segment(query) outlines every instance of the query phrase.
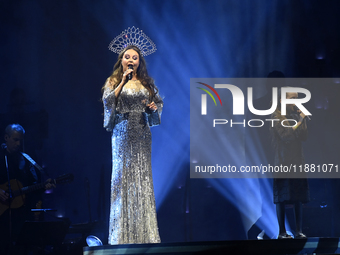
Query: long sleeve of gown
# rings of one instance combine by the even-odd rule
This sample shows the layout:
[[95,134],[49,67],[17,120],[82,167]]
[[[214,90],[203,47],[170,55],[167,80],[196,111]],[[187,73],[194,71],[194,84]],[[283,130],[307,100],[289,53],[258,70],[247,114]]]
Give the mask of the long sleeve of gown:
[[115,91],[111,89],[107,88],[104,91],[102,99],[104,108],[104,121],[103,126],[106,130],[110,132],[112,131],[114,127],[114,122],[116,109],[116,102]]

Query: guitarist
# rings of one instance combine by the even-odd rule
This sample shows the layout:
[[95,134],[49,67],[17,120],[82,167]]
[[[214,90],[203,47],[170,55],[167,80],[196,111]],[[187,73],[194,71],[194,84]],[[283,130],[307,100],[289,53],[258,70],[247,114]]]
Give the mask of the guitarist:
[[[9,187],[8,189],[8,182],[12,185],[11,190],[17,189],[20,184],[24,187],[38,183],[40,180],[40,172],[22,155],[21,150],[22,151],[25,132],[24,128],[18,124],[9,124],[5,130],[5,143],[1,145],[0,154],[0,206],[6,206],[10,208],[1,214],[0,219],[0,254],[7,254],[8,252],[10,241],[15,242],[18,235],[25,220],[33,220],[33,215],[30,210],[36,208],[36,204],[41,200],[41,192],[33,192],[22,196],[23,205],[18,208],[11,208]],[[55,185],[47,182],[44,189],[49,189],[56,186]]]

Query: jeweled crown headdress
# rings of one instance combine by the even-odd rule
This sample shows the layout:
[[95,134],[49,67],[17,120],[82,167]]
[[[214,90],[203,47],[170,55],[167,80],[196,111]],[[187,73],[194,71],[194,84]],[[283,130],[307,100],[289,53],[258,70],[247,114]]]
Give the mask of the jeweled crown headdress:
[[152,42],[150,38],[144,34],[142,30],[133,26],[132,28],[125,29],[123,32],[112,40],[108,48],[112,51],[118,54],[119,54],[129,45],[133,45],[139,48],[141,52],[141,53],[144,57],[153,53],[156,51],[156,45]]

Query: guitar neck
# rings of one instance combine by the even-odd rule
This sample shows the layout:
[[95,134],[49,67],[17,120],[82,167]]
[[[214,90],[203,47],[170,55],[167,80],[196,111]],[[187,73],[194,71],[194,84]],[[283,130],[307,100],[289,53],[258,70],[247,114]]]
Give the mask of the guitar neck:
[[[22,187],[21,183],[17,180],[14,179],[10,181],[10,183],[12,187],[12,194],[13,198],[27,193],[37,191],[41,189],[44,189],[46,184],[49,182],[49,183],[54,184],[64,184],[73,181],[74,177],[73,174],[68,173],[70,174],[65,174],[55,179],[50,180],[47,182],[43,183],[41,183],[25,187]],[[4,183],[6,184],[0,185],[0,189],[6,190],[8,186],[8,183]]]
[[46,183],[42,183],[38,184],[30,186],[24,187],[20,189],[16,190],[14,190],[12,194],[13,196],[14,197],[24,194],[32,192],[37,191],[44,188],[45,184]]

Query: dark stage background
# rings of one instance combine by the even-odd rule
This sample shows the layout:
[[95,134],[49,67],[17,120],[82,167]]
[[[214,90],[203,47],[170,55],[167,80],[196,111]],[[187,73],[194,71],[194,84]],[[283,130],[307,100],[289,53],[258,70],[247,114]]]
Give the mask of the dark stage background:
[[[25,1],[2,1],[0,3],[0,85],[0,130],[11,122],[19,122],[27,131],[25,144],[26,152],[46,168],[47,174],[43,178],[53,177],[70,172],[76,177],[72,184],[57,187],[51,194],[45,194],[45,208],[58,209],[56,213],[47,214],[45,218],[51,220],[53,216],[69,218],[73,224],[98,221],[96,228],[91,231],[107,242],[111,164],[110,134],[102,128],[102,118],[101,87],[111,72],[118,56],[107,49],[110,41],[124,29],[135,26],[143,30],[157,45],[157,51],[146,58],[149,74],[155,79],[165,103],[161,126],[152,129],[153,137],[153,175],[160,233],[163,242],[246,239],[255,237],[263,229],[271,239],[278,233],[270,180],[262,180],[250,183],[246,180],[198,180],[189,178],[189,91],[190,78],[237,77],[266,77],[272,70],[280,70],[288,77],[340,77],[340,1],[310,1],[218,0],[205,1],[193,0],[95,1],[91,0]],[[315,89],[310,110],[315,116],[310,124],[310,139],[305,143],[306,162],[339,164],[339,113],[340,79],[334,79],[334,83]],[[339,236],[340,191],[339,180],[310,180],[312,201],[305,206],[305,219],[304,230],[308,236]],[[252,159],[262,159],[263,151],[256,149],[250,151]],[[265,87],[257,89],[258,99],[266,94]]]

